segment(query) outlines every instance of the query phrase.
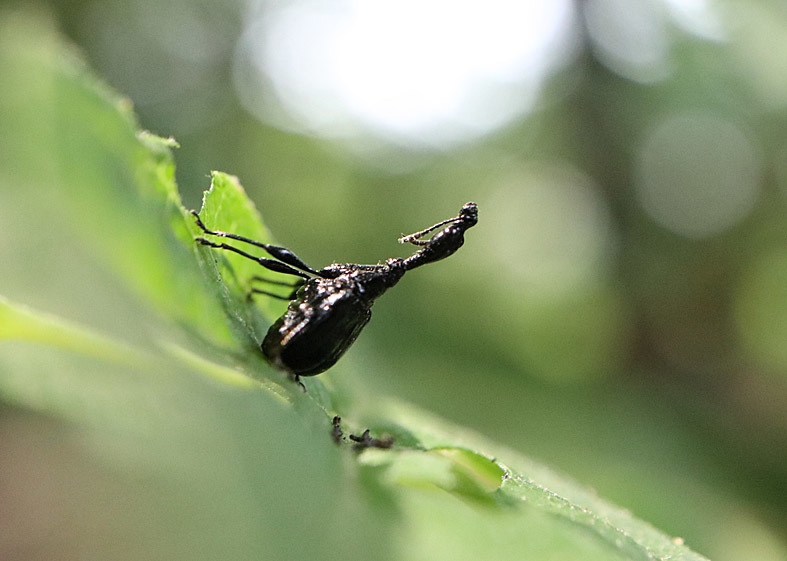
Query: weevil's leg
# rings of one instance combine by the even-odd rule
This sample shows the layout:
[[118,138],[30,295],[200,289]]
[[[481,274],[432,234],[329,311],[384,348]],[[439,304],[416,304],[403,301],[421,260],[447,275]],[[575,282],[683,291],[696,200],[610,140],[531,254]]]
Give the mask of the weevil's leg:
[[307,390],[305,386],[301,381],[299,375],[290,373],[288,376],[289,378],[299,385],[302,391],[306,393]]
[[267,283],[281,286],[294,287],[298,287],[303,284],[301,281],[290,282],[268,279],[264,277],[254,275],[250,278],[250,282],[263,282]]
[[279,261],[262,257],[257,257],[228,244],[213,242],[204,238],[195,238],[199,243],[213,248],[231,251],[256,262],[260,265],[272,271],[296,276],[307,279],[310,277],[307,274]]
[[202,222],[197,212],[193,210],[189,211],[195,218],[197,226],[207,234],[232,239],[253,245],[262,249],[269,253],[274,258],[293,267],[314,275],[320,274],[306,264],[290,250],[284,247],[267,244],[242,236],[221,231],[217,231],[209,230]]
[[260,276],[254,276],[249,280],[252,282],[258,282],[276,285],[279,286],[285,286],[292,289],[288,296],[273,295],[272,293],[257,289],[252,288],[248,297],[251,299],[254,293],[268,294],[277,298],[287,300],[292,300],[295,296],[298,290],[302,287],[305,282],[304,277],[292,282],[281,281],[268,279]]
[[247,296],[247,300],[253,300],[254,294],[260,294],[268,296],[277,299],[287,301],[292,300],[292,296],[284,296],[260,289],[252,288],[249,292]]
[[267,284],[274,284],[277,286],[285,286],[294,289],[295,292],[301,287],[302,287],[305,280],[303,277],[300,278],[294,282],[280,281],[279,280],[267,279],[265,277],[261,277],[257,275],[255,275],[249,279],[249,282],[263,282]]
[[343,438],[343,431],[341,427],[341,418],[338,416],[334,416],[332,420],[332,424],[331,435],[335,443],[339,444]]
[[353,435],[349,435],[350,440],[356,443],[352,446],[355,451],[361,451],[367,448],[375,448],[388,449],[392,447],[394,443],[393,437],[386,435],[379,439],[371,437],[370,433],[370,429],[366,429],[361,436]]

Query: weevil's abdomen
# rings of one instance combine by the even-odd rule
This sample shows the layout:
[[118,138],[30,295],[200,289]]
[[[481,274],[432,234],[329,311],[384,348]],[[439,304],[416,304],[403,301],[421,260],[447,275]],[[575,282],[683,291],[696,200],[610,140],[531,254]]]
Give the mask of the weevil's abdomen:
[[296,299],[291,302],[286,313],[270,327],[261,346],[262,352],[274,366],[298,376],[313,376],[323,372],[335,364],[352,344],[371,317],[370,304],[358,298],[354,292],[335,280],[311,279],[299,291]]

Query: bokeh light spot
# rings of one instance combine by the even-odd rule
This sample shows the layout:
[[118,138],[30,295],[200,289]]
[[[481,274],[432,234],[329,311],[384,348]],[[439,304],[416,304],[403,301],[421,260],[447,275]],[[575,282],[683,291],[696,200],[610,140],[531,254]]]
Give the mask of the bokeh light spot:
[[626,78],[641,82],[653,82],[666,78],[669,74],[667,55],[669,45],[666,32],[666,20],[664,11],[661,6],[649,0],[587,0],[584,11],[587,29],[596,51],[597,56],[609,69]]
[[715,116],[699,114],[684,114],[670,117],[661,122],[645,141],[639,157],[636,189],[639,202],[650,217],[662,226],[676,233],[689,237],[700,238],[715,235],[733,226],[750,212],[760,193],[761,175],[759,154],[752,141],[738,126],[727,120]]
[[740,78],[758,97],[765,111],[782,110],[787,106],[787,73],[774,71],[775,68],[783,68],[787,61],[787,43],[784,39],[787,35],[787,20],[782,16],[784,10],[782,5],[756,2],[740,3],[735,13],[735,36],[731,46]]
[[495,216],[495,221],[486,226],[492,239],[485,246],[497,249],[497,268],[505,270],[505,276],[520,285],[524,283],[537,290],[558,295],[596,281],[605,269],[612,244],[609,210],[588,176],[561,161],[558,165],[536,164],[520,169],[501,181],[501,185],[484,209],[488,215]]
[[[328,137],[351,136],[361,131],[381,136],[393,142],[440,146],[466,141],[493,130],[530,109],[547,74],[573,54],[572,7],[567,0],[549,2],[496,0],[454,3],[443,0],[405,0],[395,3],[366,2],[346,0],[328,5],[317,2],[286,3],[272,6],[263,16],[251,19],[240,45],[236,66],[236,87],[247,108],[262,119],[282,127],[282,118],[275,113],[283,108],[290,116],[292,129]],[[275,108],[270,102],[272,97],[277,100]]]
[[712,8],[708,0],[664,0],[667,7],[675,22],[686,31],[702,38],[717,41],[721,41],[727,38],[721,19]]

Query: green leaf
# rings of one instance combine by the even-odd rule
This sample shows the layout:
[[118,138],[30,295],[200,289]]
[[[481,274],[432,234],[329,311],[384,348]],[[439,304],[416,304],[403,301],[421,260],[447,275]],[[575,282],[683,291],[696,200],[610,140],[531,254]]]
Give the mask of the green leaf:
[[[213,279],[223,279],[219,285],[226,313],[258,343],[262,341],[267,326],[285,311],[286,304],[271,298],[259,298],[253,307],[249,302],[249,296],[252,285],[251,279],[257,276],[291,283],[292,277],[272,273],[250,260],[230,252],[222,252],[200,246],[203,267]],[[220,230],[244,236],[262,243],[271,243],[271,237],[252,201],[248,197],[236,177],[213,171],[211,186],[204,196],[202,207],[199,213],[202,221],[210,230]],[[220,239],[219,241],[232,242],[240,249],[267,258],[263,250],[242,242]],[[259,315],[258,310],[262,312],[267,322]],[[197,229],[200,235],[206,235]]]
[[533,515],[529,510],[534,509],[568,523],[548,530],[554,538],[572,543],[577,530],[595,538],[595,545],[586,544],[592,551],[597,547],[602,559],[612,555],[625,559],[663,559],[687,561],[704,561],[704,557],[693,552],[677,538],[671,538],[628,512],[605,501],[573,480],[467,429],[453,425],[404,403],[393,401],[377,406],[378,430],[394,434],[407,433],[406,441],[411,449],[420,451],[417,455],[410,451],[368,451],[360,458],[365,464],[385,468],[381,475],[394,483],[420,487],[436,487],[479,505],[498,505],[505,519],[521,517],[523,522]]

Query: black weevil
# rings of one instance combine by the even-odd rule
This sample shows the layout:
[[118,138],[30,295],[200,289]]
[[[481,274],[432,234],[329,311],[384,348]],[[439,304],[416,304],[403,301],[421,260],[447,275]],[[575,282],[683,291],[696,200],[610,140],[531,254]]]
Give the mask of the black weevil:
[[[422,247],[408,258],[390,258],[384,264],[368,265],[334,263],[320,270],[309,267],[291,251],[283,247],[263,243],[235,234],[210,230],[203,224],[196,211],[190,211],[195,217],[197,226],[206,234],[240,241],[263,249],[273,258],[257,257],[229,244],[215,242],[199,237],[196,241],[209,247],[231,251],[254,261],[269,270],[300,277],[295,283],[291,284],[255,277],[257,281],[290,286],[294,289],[287,298],[255,287],[251,292],[289,300],[288,310],[269,329],[261,345],[262,353],[272,365],[286,372],[299,384],[299,377],[320,374],[335,364],[355,340],[371,316],[371,306],[376,299],[399,281],[406,271],[446,258],[463,245],[465,231],[477,223],[477,204],[468,201],[462,208],[458,216],[438,223],[429,228],[400,238],[399,243],[410,243]],[[443,226],[445,227],[427,240],[420,239],[426,234]]]

